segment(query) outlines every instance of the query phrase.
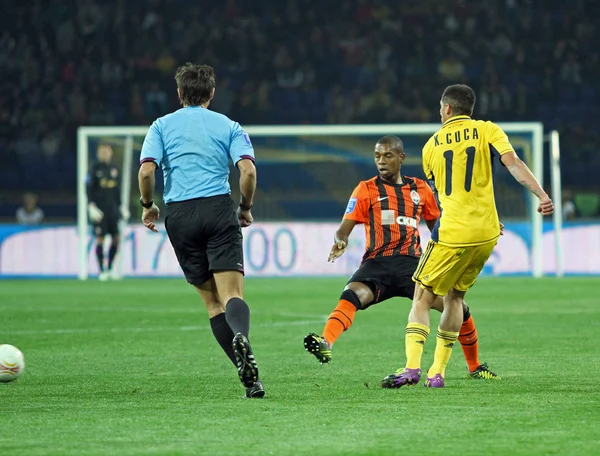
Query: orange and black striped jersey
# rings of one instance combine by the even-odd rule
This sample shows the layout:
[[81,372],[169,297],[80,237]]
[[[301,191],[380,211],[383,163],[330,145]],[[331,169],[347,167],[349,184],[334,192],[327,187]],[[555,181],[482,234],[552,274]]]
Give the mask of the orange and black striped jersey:
[[421,255],[420,239],[418,225],[421,218],[428,220],[437,220],[440,213],[435,197],[428,183],[421,179],[402,176],[404,184],[392,184],[385,182],[378,176],[366,181],[361,181],[352,194],[343,218],[365,224],[366,242],[366,250],[362,261],[381,256],[404,255],[417,257]]

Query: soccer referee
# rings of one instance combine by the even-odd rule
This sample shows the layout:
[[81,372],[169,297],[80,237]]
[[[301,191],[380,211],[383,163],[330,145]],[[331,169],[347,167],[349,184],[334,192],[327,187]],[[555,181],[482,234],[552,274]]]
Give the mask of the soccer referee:
[[[151,126],[145,138],[141,152],[139,176],[140,202],[143,207],[142,221],[149,230],[157,231],[155,223],[159,216],[159,209],[153,202],[156,167],[162,167],[164,177],[164,200],[167,206],[165,228],[187,281],[197,289],[207,308],[213,335],[236,367],[248,398],[262,398],[265,393],[249,341],[250,311],[242,295],[244,270],[241,227],[248,227],[253,221],[251,211],[256,185],[256,170],[254,164],[254,152],[249,136],[238,124],[227,117],[207,109],[215,93],[215,74],[211,66],[188,63],[177,69],[175,77],[178,95],[183,108],[156,120]],[[237,208],[230,195],[229,176],[229,158],[240,171],[241,200]]]

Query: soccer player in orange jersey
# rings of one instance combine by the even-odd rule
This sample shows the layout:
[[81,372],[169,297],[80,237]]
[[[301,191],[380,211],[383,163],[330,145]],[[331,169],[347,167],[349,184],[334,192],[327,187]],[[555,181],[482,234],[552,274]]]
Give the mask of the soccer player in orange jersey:
[[[384,136],[375,145],[374,160],[379,172],[378,176],[358,184],[350,199],[341,225],[335,235],[335,241],[328,259],[333,262],[345,252],[350,234],[357,224],[364,224],[366,235],[366,250],[360,267],[350,279],[342,294],[339,302],[329,317],[321,336],[314,333],[307,335],[304,340],[305,349],[312,354],[322,363],[331,362],[331,348],[342,333],[350,328],[357,311],[394,297],[414,298],[415,285],[411,278],[417,267],[421,253],[420,238],[418,228],[420,218],[424,219],[430,230],[436,225],[440,212],[432,190],[424,180],[401,175],[401,166],[405,158],[402,141],[397,136]],[[470,376],[477,379],[497,379],[500,378],[479,361],[477,331],[468,307],[463,302],[463,321],[460,337]],[[443,301],[440,296],[433,307],[442,312]]]

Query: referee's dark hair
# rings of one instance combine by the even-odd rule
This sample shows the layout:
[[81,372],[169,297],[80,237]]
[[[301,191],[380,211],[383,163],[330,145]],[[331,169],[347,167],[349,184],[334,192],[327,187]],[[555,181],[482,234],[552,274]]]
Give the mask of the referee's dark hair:
[[442,102],[451,106],[453,115],[466,115],[471,116],[475,105],[476,97],[474,90],[469,86],[462,84],[457,84],[446,87],[442,96]]
[[211,100],[213,91],[215,87],[215,74],[214,70],[211,66],[195,64],[189,62],[184,65],[179,67],[176,72],[175,77],[181,100],[185,106],[199,106]]

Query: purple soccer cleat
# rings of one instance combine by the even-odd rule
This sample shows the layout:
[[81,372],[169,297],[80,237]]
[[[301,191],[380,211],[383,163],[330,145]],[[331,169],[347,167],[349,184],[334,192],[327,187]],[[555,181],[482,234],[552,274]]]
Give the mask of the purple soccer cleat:
[[444,383],[444,379],[441,374],[437,373],[434,377],[430,377],[432,378],[427,377],[425,384],[424,382],[424,387],[437,388],[442,388],[445,386]]
[[393,374],[389,375],[382,380],[381,384],[382,388],[388,389],[399,388],[403,386],[412,385],[416,385],[420,381],[421,373],[421,369],[414,369],[404,368],[398,370]]

